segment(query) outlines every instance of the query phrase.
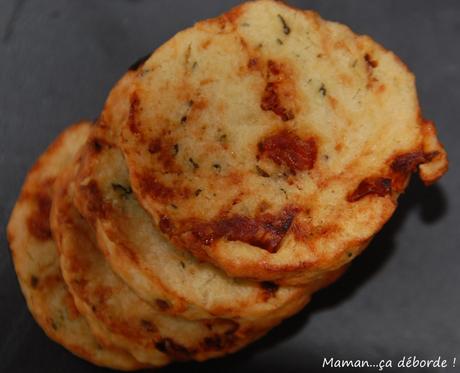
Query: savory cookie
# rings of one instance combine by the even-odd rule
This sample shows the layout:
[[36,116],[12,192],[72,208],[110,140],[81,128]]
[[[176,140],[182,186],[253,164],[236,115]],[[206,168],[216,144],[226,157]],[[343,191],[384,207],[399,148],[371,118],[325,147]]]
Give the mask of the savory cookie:
[[112,143],[117,137],[116,132],[120,122],[128,115],[128,104],[126,93],[134,76],[130,71],[122,78],[109,95],[106,105],[82,155],[81,165],[78,174],[75,193],[75,204],[80,211],[93,225],[97,233],[99,245],[113,269],[140,296],[147,302],[168,313],[192,319],[221,317],[232,318],[258,318],[267,316],[283,318],[299,309],[299,305],[304,304],[311,293],[334,280],[344,269],[329,274],[322,280],[303,287],[279,287],[271,283],[260,283],[229,278],[224,272],[209,264],[200,262],[187,252],[177,248],[166,240],[154,226],[151,218],[138,203],[131,190],[127,168],[121,151]]
[[[246,320],[242,318],[229,319],[217,318],[191,321],[181,317],[171,316],[162,311],[152,307],[142,300],[114,273],[98,248],[94,232],[73,205],[72,199],[74,187],[74,172],[71,168],[60,175],[56,183],[56,191],[51,212],[51,226],[56,239],[61,257],[61,266],[64,278],[74,298],[77,308],[87,318],[94,333],[108,345],[125,349],[141,362],[157,366],[162,366],[175,359],[186,360],[190,359],[203,360],[224,355],[236,351],[263,335],[284,318],[274,313],[261,318]],[[304,296],[299,295],[287,316],[301,309],[309,299],[310,294],[305,292]],[[194,282],[193,275],[188,281]]]
[[121,147],[126,157],[133,191],[161,230],[174,244],[223,269],[231,276],[288,284],[305,284],[326,272],[339,268],[359,254],[395,211],[398,197],[406,187],[412,172],[419,170],[421,178],[427,183],[435,182],[447,169],[447,156],[436,136],[434,125],[421,117],[413,75],[397,57],[366,36],[358,36],[345,26],[323,20],[314,12],[296,10],[276,1],[261,0],[246,3],[215,19],[204,21],[178,34],[160,48],[139,68],[130,97],[130,112],[123,124]]
[[85,319],[79,313],[61,275],[57,250],[51,234],[49,223],[49,214],[54,187],[54,181],[58,174],[69,162],[86,139],[90,130],[90,123],[82,123],[71,127],[61,134],[38,160],[27,176],[19,198],[12,213],[7,230],[14,264],[21,288],[30,310],[37,322],[49,337],[80,357],[98,365],[123,370],[140,369],[146,365],[137,362],[127,352],[102,347],[92,334]]

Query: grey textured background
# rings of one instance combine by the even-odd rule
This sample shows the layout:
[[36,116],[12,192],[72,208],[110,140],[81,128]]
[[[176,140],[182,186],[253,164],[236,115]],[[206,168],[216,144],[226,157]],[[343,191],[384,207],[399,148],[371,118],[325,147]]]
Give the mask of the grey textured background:
[[[414,179],[395,216],[340,282],[316,295],[310,306],[299,315],[285,323],[256,345],[231,357],[202,364],[181,364],[170,367],[164,371],[262,371],[305,372],[328,371],[320,368],[324,357],[378,361],[412,355],[426,359],[442,356],[451,362],[457,356],[456,372],[460,370],[460,248],[459,163],[460,157],[460,1],[456,0],[291,0],[291,5],[318,10],[326,18],[344,22],[357,32],[368,34],[399,55],[416,74],[424,116],[438,122],[439,134],[449,152],[451,164],[450,172],[440,183],[427,189]],[[0,207],[1,225],[0,272],[0,372],[95,372],[102,371],[78,359],[46,338],[28,313],[13,271],[4,228],[26,172],[40,153],[65,126],[80,119],[96,117],[111,86],[134,60],[157,47],[176,32],[200,19],[216,15],[239,2],[228,0],[110,0],[16,0],[0,0]],[[411,369],[411,372],[435,372],[435,369]]]

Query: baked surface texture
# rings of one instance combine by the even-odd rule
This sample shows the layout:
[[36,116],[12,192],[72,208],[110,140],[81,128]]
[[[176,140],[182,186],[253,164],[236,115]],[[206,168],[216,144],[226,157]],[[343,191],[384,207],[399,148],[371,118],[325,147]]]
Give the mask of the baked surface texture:
[[156,308],[173,315],[178,315],[191,319],[214,318],[218,317],[251,319],[260,318],[283,318],[298,310],[310,297],[313,292],[334,280],[338,275],[338,271],[327,275],[325,278],[303,287],[279,287],[271,283],[261,283],[230,278],[221,270],[210,264],[198,261],[194,256],[168,242],[154,225],[151,217],[139,204],[131,188],[127,167],[122,153],[116,145],[117,130],[122,119],[128,117],[129,101],[126,96],[133,79],[133,72],[128,72],[113,89],[96,126],[83,152],[75,184],[75,205],[96,230],[99,246],[114,270],[141,298]]
[[71,161],[80,147],[84,144],[90,131],[90,124],[84,122],[70,127],[61,134],[40,157],[30,171],[24,183],[21,193],[12,213],[7,229],[13,261],[20,285],[30,311],[37,322],[48,336],[76,355],[97,365],[123,370],[139,369],[145,367],[123,350],[102,347],[93,335],[85,319],[78,311],[61,275],[57,248],[52,236],[49,221],[49,216],[56,177]]
[[179,33],[153,53],[138,70],[130,96],[129,114],[121,126],[121,148],[126,158],[132,189],[140,202],[153,218],[156,225],[173,244],[223,269],[231,276],[288,284],[305,284],[343,266],[361,252],[394,212],[398,197],[405,189],[412,173],[418,171],[424,182],[433,183],[447,170],[447,156],[437,137],[433,123],[422,119],[413,75],[399,58],[366,36],[358,36],[343,25],[323,20],[314,12],[297,10],[274,0],[261,0],[246,3],[217,18],[197,23],[194,27]]
[[[90,226],[78,212],[72,203],[74,171],[71,168],[57,178],[57,189],[51,213],[52,228],[56,237],[61,257],[61,266],[64,278],[73,296],[78,309],[88,320],[93,331],[106,345],[125,349],[141,362],[158,367],[162,366],[174,360],[204,360],[225,355],[241,348],[263,335],[283,319],[272,314],[264,318],[249,320],[238,318],[233,320],[218,318],[191,321],[181,317],[171,316],[164,312],[169,300],[157,300],[155,309],[138,297],[111,269],[103,254],[98,250],[96,237]],[[294,302],[298,305],[295,312],[309,300],[309,293]],[[194,277],[189,277],[189,281],[194,282]]]

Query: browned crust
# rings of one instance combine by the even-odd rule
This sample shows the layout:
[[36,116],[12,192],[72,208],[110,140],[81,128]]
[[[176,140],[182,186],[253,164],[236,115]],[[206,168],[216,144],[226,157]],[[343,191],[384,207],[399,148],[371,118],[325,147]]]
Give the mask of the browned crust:
[[429,154],[433,155],[429,161],[419,166],[419,173],[422,180],[426,185],[430,185],[440,179],[448,170],[448,161],[447,154],[442,144],[437,137],[437,132],[434,123],[428,120],[424,120],[422,124],[423,146],[423,150],[424,154]]
[[[86,304],[82,312],[88,312],[85,307],[90,307],[92,312],[109,330],[133,341],[137,341],[141,338],[145,341],[150,341],[155,348],[176,360],[189,360],[193,359],[200,360],[219,355],[224,352],[228,353],[238,350],[255,338],[267,331],[268,327],[263,327],[259,330],[253,330],[252,327],[257,328],[257,323],[241,326],[239,322],[232,320],[215,318],[211,320],[200,320],[194,322],[201,323],[209,330],[209,335],[189,345],[185,346],[172,337],[163,337],[156,325],[151,320],[140,320],[140,325],[134,325],[130,321],[111,317],[110,312],[110,298],[115,295],[112,288],[99,285],[91,290],[96,284],[90,284],[85,275],[92,263],[80,259],[76,252],[72,254],[65,253],[67,265],[74,266],[71,270],[76,278],[66,278],[76,298]],[[91,233],[79,224],[87,224],[83,222],[80,223],[75,211],[72,212],[71,199],[68,194],[68,187],[69,179],[62,178],[58,180],[66,184],[58,186],[63,192],[58,197],[66,200],[57,199],[53,208],[52,217],[53,227],[63,226],[63,222],[82,237]],[[156,299],[163,311],[170,308],[164,300]],[[95,293],[96,304],[92,304],[94,297],[89,295],[91,291]],[[66,276],[65,266],[63,275]]]
[[390,178],[378,177],[371,177],[363,180],[358,186],[352,193],[348,195],[347,200],[350,202],[355,202],[361,199],[370,194],[375,194],[381,197],[392,194],[392,181]]
[[200,247],[212,247],[215,241],[224,238],[229,241],[239,241],[247,243],[253,246],[259,247],[271,253],[276,252],[282,240],[290,228],[295,217],[301,210],[295,206],[288,206],[276,214],[266,213],[262,213],[254,217],[238,215],[230,215],[224,214],[218,217],[213,221],[204,221],[196,219],[191,219],[174,224],[164,215],[160,220],[160,229],[169,236],[172,241],[182,246],[196,247],[197,251],[201,251]]
[[34,236],[37,240],[46,241],[52,239],[51,229],[49,222],[49,216],[51,208],[51,189],[55,179],[48,179],[43,181],[41,190],[37,190],[35,195],[32,195],[30,199],[34,206],[32,211],[27,220],[27,227],[30,235]]
[[266,157],[270,159],[278,165],[286,166],[293,175],[300,171],[311,170],[314,166],[317,158],[318,150],[316,141],[312,136],[304,139],[293,132],[286,129],[284,129],[262,140],[258,145],[258,158]]

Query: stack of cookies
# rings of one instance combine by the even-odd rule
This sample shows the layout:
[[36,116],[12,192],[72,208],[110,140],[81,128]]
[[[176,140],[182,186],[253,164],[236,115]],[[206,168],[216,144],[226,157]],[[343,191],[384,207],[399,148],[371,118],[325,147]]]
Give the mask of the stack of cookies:
[[125,370],[159,367],[178,360],[206,360],[237,351],[257,339],[286,318],[304,308],[315,291],[335,281],[389,219],[413,172],[418,171],[426,184],[436,181],[447,169],[447,156],[436,136],[434,124],[421,118],[413,76],[398,58],[367,37],[355,35],[343,25],[322,20],[316,13],[297,10],[272,0],[260,0],[244,4],[215,19],[203,21],[173,37],[151,55],[132,66],[111,91],[96,124],[83,122],[69,128],[48,148],[29,173],[9,223],[8,235],[18,278],[32,314],[48,335],[71,351],[95,364]]

